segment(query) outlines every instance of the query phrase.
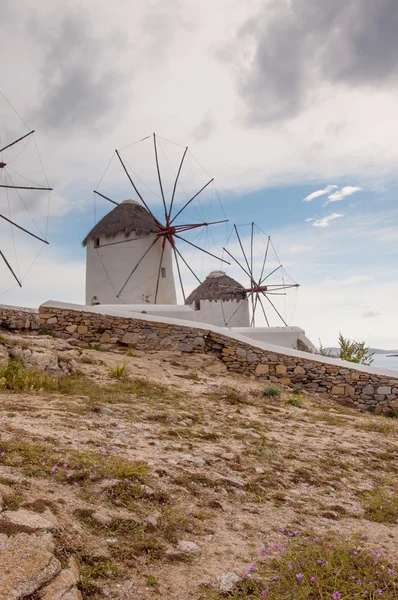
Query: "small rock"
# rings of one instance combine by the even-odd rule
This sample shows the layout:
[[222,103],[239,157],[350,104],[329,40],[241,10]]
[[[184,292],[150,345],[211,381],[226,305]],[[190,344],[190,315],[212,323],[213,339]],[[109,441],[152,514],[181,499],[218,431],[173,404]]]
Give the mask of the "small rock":
[[154,491],[150,486],[144,485],[142,487],[143,492],[144,490],[145,495],[149,496],[153,496],[154,495]]
[[99,483],[98,487],[102,489],[109,489],[117,486],[120,482],[120,480],[116,479],[105,479]]
[[200,548],[196,543],[188,541],[182,540],[181,539],[178,543],[178,548],[181,552],[188,553],[196,553],[200,552]]
[[263,474],[264,473],[264,469],[260,467],[256,467],[255,470],[255,472],[259,474]]
[[77,589],[76,585],[79,579],[79,572],[77,564],[75,560],[71,558],[67,569],[62,570],[46,587],[40,590],[39,600],[82,600],[81,592]]
[[141,423],[134,423],[133,425],[136,429],[144,431],[147,430],[151,429],[150,428],[148,425]]
[[54,546],[51,534],[47,533],[39,536],[22,533],[11,537],[0,536],[0,578],[1,586],[0,591],[2,600],[18,600],[33,594],[45,584],[53,579],[61,570],[60,562],[53,556]]
[[204,466],[206,463],[206,462],[203,458],[199,457],[196,457],[189,454],[183,454],[182,456],[181,454],[181,459],[187,462],[189,462],[200,466]]
[[180,413],[181,416],[183,416],[187,417],[191,419],[194,419],[195,417],[195,415],[187,411],[183,410],[181,410]]
[[216,480],[219,480],[225,482],[225,483],[235,487],[239,487],[241,488],[245,485],[243,481],[242,480],[235,477],[231,477],[222,475],[217,473],[212,474]]
[[229,461],[235,459],[235,455],[232,453],[224,453],[221,455],[221,459],[222,458]]
[[57,521],[53,514],[47,508],[44,513],[37,513],[21,508],[15,511],[6,511],[2,513],[0,520],[0,530],[4,527],[9,526],[13,526],[17,529],[19,528],[25,530],[33,531],[42,530],[53,530],[57,529]]
[[155,511],[155,512],[148,516],[146,520],[148,524],[155,528],[158,526],[158,522],[162,515],[161,514],[159,511]]
[[218,577],[219,587],[220,591],[225,592],[229,592],[233,588],[234,584],[240,581],[240,578],[236,573],[232,572],[228,572]]
[[116,539],[118,538],[107,538],[105,541],[107,544],[112,545],[116,544],[118,540]]
[[107,525],[111,522],[112,518],[109,514],[101,511],[95,511],[91,516],[91,518],[95,520],[98,523],[103,525]]
[[103,415],[113,414],[113,411],[110,409],[106,407],[100,407],[99,412]]
[[338,512],[336,511],[330,510],[322,512],[322,515],[324,518],[336,520],[339,519],[340,516]]

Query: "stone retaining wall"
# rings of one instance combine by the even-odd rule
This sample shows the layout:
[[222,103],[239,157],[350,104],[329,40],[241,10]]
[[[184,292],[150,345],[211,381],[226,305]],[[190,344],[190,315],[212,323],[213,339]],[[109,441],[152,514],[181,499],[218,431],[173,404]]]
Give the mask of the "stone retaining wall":
[[375,369],[358,366],[353,367],[352,363],[327,359],[304,352],[284,350],[276,351],[265,350],[260,343],[242,341],[242,336],[231,337],[217,332],[217,328],[205,329],[171,321],[170,319],[144,319],[105,315],[96,313],[44,305],[40,307],[40,319],[41,327],[53,330],[55,336],[67,339],[71,337],[88,344],[130,344],[140,350],[148,351],[169,349],[176,351],[210,353],[218,356],[226,365],[229,370],[253,376],[264,382],[271,382],[287,386],[295,386],[319,393],[325,397],[333,397],[345,403],[364,410],[371,409],[379,413],[398,410],[398,377],[380,374]]
[[39,311],[36,309],[19,307],[0,305],[0,329],[15,330],[34,330],[39,328]]

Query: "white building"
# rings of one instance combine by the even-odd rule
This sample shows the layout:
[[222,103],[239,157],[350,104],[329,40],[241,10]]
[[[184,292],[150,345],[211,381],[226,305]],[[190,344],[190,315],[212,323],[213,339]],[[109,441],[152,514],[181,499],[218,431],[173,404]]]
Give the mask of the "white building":
[[120,304],[135,304],[156,303],[165,305],[176,304],[176,295],[172,264],[172,249],[166,239],[162,258],[163,237],[156,239],[160,229],[152,215],[139,203],[132,200],[125,200],[100,220],[82,241],[87,250],[86,267],[86,305],[105,304],[111,305]]
[[207,276],[202,285],[198,286],[189,296],[186,300],[185,304],[191,307],[195,314],[195,321],[215,325],[221,327],[249,327],[250,323],[249,306],[245,289],[242,285],[227,275],[222,271],[213,271]]

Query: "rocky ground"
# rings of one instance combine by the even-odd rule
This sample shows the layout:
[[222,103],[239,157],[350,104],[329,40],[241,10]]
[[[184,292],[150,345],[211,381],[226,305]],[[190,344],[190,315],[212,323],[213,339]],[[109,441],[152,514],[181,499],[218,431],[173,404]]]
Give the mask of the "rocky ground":
[[[313,395],[299,395],[288,388],[279,396],[263,396],[263,386],[254,380],[226,372],[225,366],[212,356],[162,352],[144,354],[133,349],[85,349],[51,337],[3,333],[0,341],[0,600],[141,599],[163,598],[173,600],[215,598],[354,598],[326,588],[308,596],[296,588],[288,595],[271,591],[274,580],[261,563],[273,548],[283,548],[287,538],[367,539],[372,551],[383,555],[385,562],[380,568],[393,573],[398,562],[397,438],[398,420],[360,413]],[[379,595],[386,598],[398,598],[387,580]],[[298,587],[307,576],[303,568],[296,576]],[[357,595],[372,599],[369,586]]]

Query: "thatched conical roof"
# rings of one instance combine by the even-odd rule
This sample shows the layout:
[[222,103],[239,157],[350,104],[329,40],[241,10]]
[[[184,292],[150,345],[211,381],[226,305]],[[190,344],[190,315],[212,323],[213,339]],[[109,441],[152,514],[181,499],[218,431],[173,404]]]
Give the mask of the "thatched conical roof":
[[89,240],[103,237],[108,238],[112,238],[121,233],[128,237],[130,233],[134,231],[138,235],[147,235],[151,233],[157,233],[159,229],[154,218],[142,205],[135,201],[131,200],[125,200],[102,218],[93,228],[83,240],[82,245],[86,246]]
[[223,271],[212,271],[206,278],[188,297],[185,303],[189,305],[190,304],[197,300],[208,300],[212,301],[219,300],[225,301],[232,300],[241,300],[246,298],[246,292],[244,287],[238,282],[224,273]]

